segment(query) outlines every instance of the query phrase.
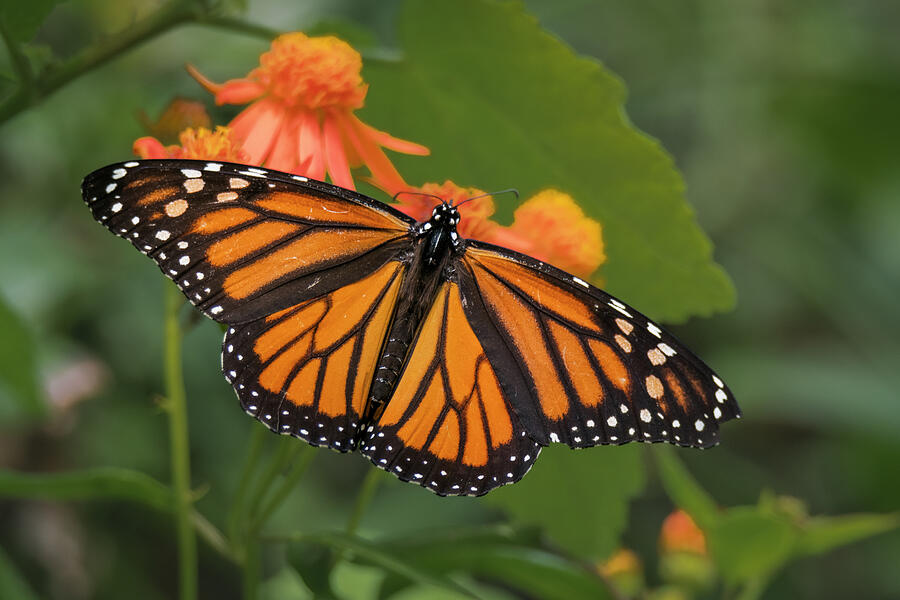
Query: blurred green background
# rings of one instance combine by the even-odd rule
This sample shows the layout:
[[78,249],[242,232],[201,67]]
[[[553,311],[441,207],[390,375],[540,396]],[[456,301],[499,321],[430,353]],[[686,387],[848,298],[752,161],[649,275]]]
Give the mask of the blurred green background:
[[[527,1],[523,5],[545,30],[619,76],[628,88],[626,110],[631,124],[661,142],[683,174],[689,203],[738,293],[735,310],[721,312],[727,301],[712,303],[718,313],[676,326],[673,331],[727,379],[744,411],[744,420],[723,426],[723,445],[708,452],[678,452],[698,481],[723,505],[754,504],[763,490],[799,499],[812,515],[897,511],[900,506],[900,309],[900,35],[900,4],[888,0],[724,3],[714,0],[605,2],[582,0]],[[241,76],[252,68],[268,42],[258,36],[193,24],[167,32],[64,87],[42,103],[0,124],[0,467],[31,472],[106,466],[129,467],[168,481],[167,426],[154,398],[161,392],[162,280],[155,266],[96,225],[80,199],[78,184],[90,170],[128,157],[132,140],[144,134],[136,112],[157,115],[174,95],[210,99],[182,69],[190,61],[215,80]],[[165,598],[174,595],[174,539],[168,517],[145,508],[110,501],[65,503],[0,499],[0,548],[27,584],[48,598]],[[222,522],[255,423],[242,414],[219,370],[220,331],[212,322],[201,322],[185,338],[185,361],[195,485],[206,491],[197,506],[213,523]],[[900,534],[896,530],[816,557],[799,560],[774,575],[764,598],[900,598]],[[403,56],[397,24],[403,3],[319,0],[299,3],[250,1],[241,19],[280,30],[338,30],[351,37],[374,66]],[[361,523],[364,536],[412,534],[427,539],[429,532],[502,520],[502,512],[491,502],[441,498],[386,478]],[[277,516],[280,529],[342,530],[368,465],[358,457],[319,452],[311,471]],[[38,30],[27,59],[38,65],[69,55],[157,10],[158,2],[75,0],[56,5]],[[604,553],[618,540],[637,551],[653,584],[658,530],[672,506],[652,468],[634,481],[623,477],[629,511],[609,517],[616,525]],[[201,548],[202,597],[238,597],[240,573],[232,564]],[[609,469],[644,464],[642,451],[626,448],[579,453],[579,460],[612,461]],[[374,575],[362,568],[343,577],[347,597],[362,598]],[[467,45],[465,35],[445,40],[441,21],[413,23],[439,44]],[[0,51],[0,99],[14,89],[10,57]],[[500,188],[522,182],[473,180],[458,183]],[[403,122],[371,122],[404,137]],[[213,119],[224,123],[235,111],[211,107]],[[495,43],[502,48],[506,32],[497,29]],[[383,114],[373,97],[370,116]],[[397,160],[401,167],[428,159]],[[30,355],[38,383],[32,386]]]

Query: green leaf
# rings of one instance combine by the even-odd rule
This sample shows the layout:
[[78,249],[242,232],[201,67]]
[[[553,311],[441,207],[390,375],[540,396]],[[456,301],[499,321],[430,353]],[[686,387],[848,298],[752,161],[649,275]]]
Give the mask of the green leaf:
[[[481,0],[460,0],[452,3],[409,0],[403,7],[399,31],[404,60],[394,63],[367,61],[363,74],[371,86],[363,119],[398,136],[425,144],[433,151],[429,158],[392,155],[401,173],[413,184],[449,179],[490,191],[516,186],[526,198],[549,186],[571,194],[589,215],[601,221],[608,259],[600,274],[607,289],[657,319],[680,322],[693,314],[705,314],[730,308],[734,302],[734,290],[723,270],[711,260],[711,244],[696,223],[684,197],[684,184],[670,157],[658,143],[633,127],[624,114],[625,91],[622,82],[594,60],[583,58],[546,31],[516,3]],[[501,220],[510,218],[513,202],[507,201],[498,210]],[[440,36],[422,23],[441,23]]]
[[112,499],[134,501],[164,511],[172,510],[172,494],[166,486],[151,477],[136,471],[119,468],[95,468],[76,471],[48,474],[22,473],[5,470],[0,470],[0,497],[25,498],[35,498],[55,500],[71,500]]
[[44,413],[45,407],[38,392],[36,372],[35,348],[31,333],[20,318],[4,300],[0,297],[0,364],[0,421],[20,417],[37,417]]
[[575,556],[598,557],[608,555],[618,546],[620,536],[625,527],[629,501],[643,489],[645,478],[639,445],[620,447],[597,448],[584,451],[574,451],[566,447],[552,446],[544,449],[531,472],[518,484],[501,488],[485,497],[485,502],[503,509],[518,523],[540,526],[553,540]]
[[898,528],[900,524],[900,512],[890,514],[866,514],[848,515],[833,517],[818,517],[807,519],[803,524],[796,548],[796,555],[818,555],[848,544],[882,533]]
[[13,42],[17,43],[28,42],[33,39],[39,28],[55,7],[62,0],[30,0],[26,2],[11,1],[0,4],[0,28],[5,30]]
[[674,504],[688,513],[701,529],[707,530],[713,526],[720,515],[715,501],[699,484],[688,471],[676,454],[677,450],[669,446],[658,446],[653,448],[662,484],[667,494]]
[[19,573],[0,546],[0,598],[6,598],[20,600],[36,600],[39,598]]
[[430,532],[428,536],[384,542],[384,546],[392,553],[424,570],[447,575],[458,572],[464,572],[488,581],[500,582],[502,586],[520,590],[530,597],[548,600],[579,598],[609,598],[609,592],[599,576],[565,558],[535,546],[537,540],[526,532],[511,531],[507,528],[486,527],[448,532]]
[[797,533],[794,527],[786,518],[776,515],[765,514],[758,507],[735,507],[722,514],[711,529],[706,530],[710,551],[724,580],[733,584],[749,581],[769,575],[785,564],[791,556],[797,539]]
[[[372,543],[357,537],[338,533],[317,533],[315,534],[300,534],[286,537],[287,541],[296,542],[305,542],[327,546],[334,549],[352,553],[357,559],[361,559],[384,570],[406,578],[416,583],[439,587],[471,597],[471,593],[459,584],[441,575],[435,575],[419,568],[413,564],[393,555],[388,551]],[[285,539],[277,536],[270,539],[277,540]]]

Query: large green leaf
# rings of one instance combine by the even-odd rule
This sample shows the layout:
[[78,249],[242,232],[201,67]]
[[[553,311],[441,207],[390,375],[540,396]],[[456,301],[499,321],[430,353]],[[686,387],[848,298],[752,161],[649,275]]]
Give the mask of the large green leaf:
[[498,489],[484,498],[486,502],[503,509],[517,522],[541,527],[557,543],[576,556],[601,557],[610,554],[618,545],[620,536],[626,525],[628,502],[643,489],[645,481],[644,469],[638,445],[575,451],[563,446],[551,446],[544,449],[531,472],[520,483]]
[[18,2],[12,1],[0,3],[0,29],[4,30],[13,42],[27,42],[33,39],[38,29],[53,9],[62,0],[30,0],[26,2]]
[[[571,193],[589,215],[601,220],[608,259],[600,272],[607,289],[655,318],[670,321],[729,308],[734,302],[734,290],[722,269],[711,260],[711,244],[696,224],[684,197],[684,184],[669,155],[652,139],[635,129],[624,115],[625,88],[621,82],[594,60],[582,58],[546,31],[516,3],[502,3],[485,0],[460,0],[452,3],[409,0],[401,11],[400,34],[404,60],[393,63],[368,61],[364,73],[371,86],[363,116],[374,125],[431,147],[431,158],[395,156],[398,168],[412,184],[449,179],[488,190],[517,186],[525,198],[548,186]],[[513,206],[511,201],[501,206],[500,218],[509,218]],[[440,35],[423,24],[440,24]]]
[[31,333],[21,319],[0,296],[0,373],[0,420],[21,417],[36,417],[44,411],[44,405],[39,396],[36,377],[35,350]]

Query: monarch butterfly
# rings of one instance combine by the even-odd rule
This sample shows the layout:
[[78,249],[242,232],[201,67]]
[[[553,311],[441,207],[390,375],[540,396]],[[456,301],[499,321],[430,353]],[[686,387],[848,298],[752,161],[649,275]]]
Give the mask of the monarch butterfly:
[[458,236],[459,211],[448,203],[437,204],[428,222],[418,222],[387,205],[352,191],[302,177],[244,165],[190,160],[140,160],[110,165],[86,176],[81,190],[97,221],[153,259],[203,314],[226,325],[221,364],[245,411],[275,431],[344,453],[357,449],[377,466],[441,495],[479,495],[523,478],[545,445],[558,441],[575,448],[640,441],[706,447],[717,444],[719,423],[740,416],[739,408],[722,380],[670,335],[634,309],[576,277],[525,255]]

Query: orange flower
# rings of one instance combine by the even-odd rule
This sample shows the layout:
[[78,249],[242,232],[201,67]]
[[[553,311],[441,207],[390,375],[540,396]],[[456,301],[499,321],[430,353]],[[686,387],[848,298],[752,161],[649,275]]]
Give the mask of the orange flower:
[[606,561],[599,564],[598,569],[601,573],[607,576],[614,576],[626,573],[640,573],[642,570],[641,562],[639,558],[633,551],[626,548],[620,548],[613,553]]
[[362,63],[359,53],[342,40],[332,36],[311,38],[299,32],[281,35],[272,42],[271,49],[260,56],[260,65],[245,77],[218,84],[211,82],[189,65],[188,70],[205,88],[214,94],[217,104],[252,104],[231,121],[230,127],[253,163],[322,180],[328,175],[334,184],[355,190],[350,168],[364,164],[371,171],[373,179],[383,187],[396,188],[403,186],[403,180],[383,151],[382,147],[408,154],[426,155],[430,151],[423,146],[393,137],[362,122],[352,113],[363,106],[368,87],[360,75]]
[[589,277],[605,260],[600,224],[586,216],[570,196],[555,190],[543,190],[515,210],[513,224],[509,227],[502,226],[490,219],[495,209],[491,195],[462,204],[466,199],[485,194],[480,189],[459,187],[450,180],[441,185],[431,183],[409,190],[415,194],[401,193],[398,197],[397,209],[420,221],[427,221],[436,202],[435,198],[419,194],[429,194],[456,205],[461,203],[459,231],[461,236],[494,244],[526,254],[584,278]]
[[179,134],[180,145],[163,146],[161,142],[153,137],[141,137],[133,143],[133,152],[140,157],[146,159],[191,159],[214,160],[243,163],[249,162],[248,156],[234,139],[231,131],[227,127],[218,126],[214,132],[202,127],[196,129],[190,128],[186,129]]
[[680,509],[676,509],[664,521],[661,528],[659,542],[662,552],[686,552],[705,556],[707,552],[705,536],[688,514]]
[[528,240],[532,247],[527,253],[573,274],[586,277],[593,273],[605,260],[600,223],[586,216],[570,195],[556,190],[548,189],[538,193],[516,209],[510,232]]

